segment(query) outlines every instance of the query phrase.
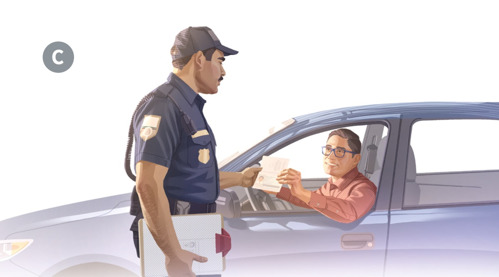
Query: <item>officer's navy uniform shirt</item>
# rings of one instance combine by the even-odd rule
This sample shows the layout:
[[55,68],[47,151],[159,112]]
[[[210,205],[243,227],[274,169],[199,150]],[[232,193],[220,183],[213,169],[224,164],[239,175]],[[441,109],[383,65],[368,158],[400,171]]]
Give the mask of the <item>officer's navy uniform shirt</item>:
[[215,153],[216,142],[212,130],[206,121],[202,110],[206,101],[177,76],[171,72],[166,83],[158,87],[154,96],[137,111],[134,121],[135,139],[136,143],[135,152],[135,162],[146,161],[170,168],[163,182],[167,198],[196,203],[214,203],[219,194],[219,173]]

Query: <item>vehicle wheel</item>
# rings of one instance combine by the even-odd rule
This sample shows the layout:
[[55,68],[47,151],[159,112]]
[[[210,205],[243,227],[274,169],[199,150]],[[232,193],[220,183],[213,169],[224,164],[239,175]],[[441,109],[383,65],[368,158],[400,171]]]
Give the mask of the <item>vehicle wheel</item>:
[[128,270],[114,265],[102,263],[94,262],[93,263],[89,263],[77,265],[66,269],[52,276],[55,277],[86,277],[90,276],[95,277],[138,277],[138,275]]

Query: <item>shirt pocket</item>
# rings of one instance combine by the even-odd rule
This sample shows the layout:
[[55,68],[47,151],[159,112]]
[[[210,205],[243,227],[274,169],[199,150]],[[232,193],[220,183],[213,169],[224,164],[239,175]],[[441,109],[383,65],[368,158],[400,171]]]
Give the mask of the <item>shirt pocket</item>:
[[209,135],[205,135],[193,138],[191,138],[192,142],[188,149],[188,161],[189,165],[193,168],[201,168],[212,167],[214,160],[214,155],[212,147],[211,139]]

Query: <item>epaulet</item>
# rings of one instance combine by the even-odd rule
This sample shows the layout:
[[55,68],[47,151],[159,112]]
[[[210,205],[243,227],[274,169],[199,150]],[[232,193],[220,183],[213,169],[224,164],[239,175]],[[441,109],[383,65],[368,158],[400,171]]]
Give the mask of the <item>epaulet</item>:
[[190,106],[183,96],[179,93],[172,90],[175,88],[171,85],[166,83],[156,89],[161,93],[162,96],[170,98],[175,105],[179,110],[182,116],[183,123],[184,123],[187,130],[190,135],[194,135],[196,133],[196,129],[192,120],[185,111],[190,109]]
[[171,84],[167,83],[164,83],[155,89],[155,94],[158,96],[167,98],[171,93],[174,88]]

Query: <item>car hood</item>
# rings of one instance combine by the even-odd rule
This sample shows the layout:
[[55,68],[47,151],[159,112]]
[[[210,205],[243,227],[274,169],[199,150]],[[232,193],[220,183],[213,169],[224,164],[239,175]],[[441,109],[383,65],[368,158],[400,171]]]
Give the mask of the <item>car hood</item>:
[[118,195],[75,203],[43,210],[26,214],[0,221],[0,240],[8,239],[13,235],[20,232],[61,224],[69,222],[83,220],[96,217],[120,213],[128,213],[130,205],[130,193]]

